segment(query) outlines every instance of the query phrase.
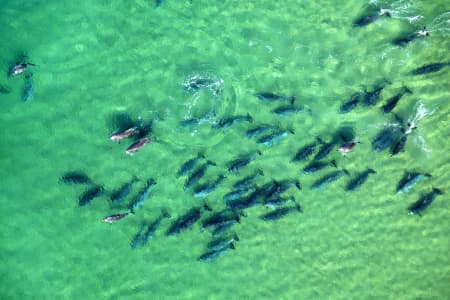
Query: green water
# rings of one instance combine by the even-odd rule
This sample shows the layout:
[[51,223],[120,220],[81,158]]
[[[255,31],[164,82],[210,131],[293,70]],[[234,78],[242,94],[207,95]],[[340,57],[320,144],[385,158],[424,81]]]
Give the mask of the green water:
[[[157,9],[147,1],[0,1],[1,55],[0,84],[11,88],[10,94],[1,94],[0,185],[1,225],[0,246],[0,299],[450,299],[449,159],[448,142],[450,134],[448,69],[424,76],[412,77],[407,73],[425,63],[450,61],[448,2],[440,0],[379,2],[382,7],[393,9],[395,18],[382,18],[364,28],[352,28],[351,23],[363,13],[368,1],[257,1],[167,0]],[[131,250],[129,244],[142,222],[150,222],[159,216],[162,207],[169,209],[173,219],[203,202],[183,190],[184,179],[174,177],[181,164],[202,150],[217,166],[209,169],[203,182],[225,172],[227,161],[259,148],[264,154],[237,175],[233,174],[205,200],[215,209],[223,208],[222,195],[230,191],[233,182],[261,167],[266,175],[258,183],[273,179],[299,179],[304,187],[302,191],[291,189],[286,194],[295,196],[305,211],[268,224],[258,218],[268,210],[263,207],[250,208],[240,224],[231,230],[241,237],[234,250],[211,262],[197,262],[211,236],[197,225],[176,237],[166,237],[167,220],[146,247]],[[317,137],[329,141],[338,128],[352,128],[361,142],[353,153],[343,158],[335,149],[328,159],[336,159],[340,167],[355,175],[369,167],[377,171],[358,191],[345,193],[346,177],[321,190],[312,191],[309,186],[328,171],[306,176],[299,172],[305,163],[293,164],[289,162],[297,150]],[[62,173],[81,169],[109,192],[135,176],[141,179],[129,199],[134,197],[148,177],[158,181],[150,197],[136,214],[111,225],[100,220],[117,212],[104,197],[94,199],[89,206],[78,208],[78,198],[85,188],[57,183]],[[414,91],[400,100],[395,112],[407,120],[425,112],[402,153],[391,158],[388,152],[374,153],[370,143],[391,117],[381,114],[380,107],[404,85]],[[129,142],[117,144],[107,139],[116,129],[114,120],[123,115],[154,122],[152,134],[157,140],[130,157],[123,154]],[[243,137],[246,129],[262,122],[295,129],[295,133],[269,149]],[[365,85],[371,87],[385,78],[390,81],[376,107],[359,107],[349,114],[338,114],[340,105]],[[307,105],[313,112],[281,118],[269,112],[277,105],[261,103],[253,94],[267,91],[297,98],[299,104]],[[34,99],[26,104],[21,100],[25,77],[6,78],[8,68],[22,52],[33,62]],[[221,95],[215,96],[208,90],[190,94],[183,89],[183,81],[196,74],[223,80]],[[406,169],[431,173],[433,177],[416,185],[411,193],[395,195],[395,187]],[[408,215],[406,208],[434,186],[447,193],[437,197],[421,217]],[[401,33],[420,28],[428,24],[431,36],[420,39],[401,49],[389,42]],[[221,117],[249,113],[254,117],[254,124],[241,123],[219,132],[210,128]],[[210,121],[188,129],[178,125],[183,119],[211,114]],[[423,16],[410,23],[406,17]]]

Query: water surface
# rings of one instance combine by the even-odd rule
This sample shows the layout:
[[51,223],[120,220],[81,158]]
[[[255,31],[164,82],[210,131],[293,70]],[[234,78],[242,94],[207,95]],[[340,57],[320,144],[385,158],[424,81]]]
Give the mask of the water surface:
[[[449,103],[448,68],[434,74],[411,77],[408,72],[427,63],[449,62],[449,5],[444,1],[370,1],[392,12],[393,18],[381,18],[364,28],[352,28],[352,23],[370,7],[367,1],[205,1],[166,1],[158,8],[150,1],[4,1],[0,12],[2,85],[12,90],[0,96],[2,102],[0,151],[1,271],[0,299],[15,299],[301,299],[446,299],[450,293],[448,171]],[[263,154],[238,174],[227,174],[227,180],[205,200],[216,210],[225,207],[221,197],[230,190],[234,181],[261,168],[265,174],[258,184],[273,179],[300,179],[304,190],[290,189],[287,194],[295,196],[305,212],[267,224],[258,217],[269,210],[261,206],[248,210],[240,225],[233,228],[240,238],[235,250],[212,262],[197,262],[211,236],[197,225],[176,237],[166,237],[167,220],[146,247],[130,250],[130,241],[141,225],[158,217],[162,208],[167,208],[174,219],[202,201],[183,190],[184,179],[174,177],[181,164],[201,151],[218,166],[209,169],[203,182],[225,172],[228,161],[258,148]],[[338,167],[356,175],[370,167],[377,170],[359,190],[348,194],[343,190],[349,179],[344,178],[319,191],[309,187],[328,171],[306,176],[300,172],[306,163],[289,163],[297,149],[319,137],[330,142],[338,129],[351,129],[361,142],[346,158],[334,150],[328,158],[337,160]],[[101,218],[119,212],[103,197],[93,200],[89,206],[78,208],[78,197],[86,188],[61,184],[58,180],[66,171],[81,170],[110,192],[136,176],[140,179],[128,201],[139,191],[150,176],[158,181],[149,199],[135,214],[114,224],[102,223]],[[374,153],[370,142],[394,118],[381,112],[381,106],[406,84],[414,93],[403,97],[394,111],[402,118],[417,121],[418,127],[409,138],[404,152],[392,158],[388,152]],[[158,139],[130,157],[123,154],[130,141],[117,144],[107,139],[124,116],[153,123],[152,136]],[[245,138],[244,131],[262,122],[296,130],[274,147],[265,147]],[[288,97],[296,96],[296,103],[309,107],[313,113],[281,117],[270,112],[276,105],[261,102],[253,95],[258,92],[271,92]],[[390,82],[375,107],[359,107],[347,115],[339,114],[339,107],[355,93],[385,80]],[[23,53],[33,62],[34,98],[26,104],[22,101],[24,77],[6,78],[7,69]],[[416,185],[411,193],[395,195],[395,188],[406,169],[431,173],[433,177]],[[408,215],[407,207],[434,186],[444,191],[420,217]],[[432,34],[401,49],[390,42],[400,35],[426,26]],[[211,128],[222,117],[251,113],[253,124],[238,123],[220,132]],[[197,76],[215,81],[218,92],[210,88],[191,93],[182,88],[187,79]],[[180,121],[191,118],[204,118],[199,126],[180,127]]]

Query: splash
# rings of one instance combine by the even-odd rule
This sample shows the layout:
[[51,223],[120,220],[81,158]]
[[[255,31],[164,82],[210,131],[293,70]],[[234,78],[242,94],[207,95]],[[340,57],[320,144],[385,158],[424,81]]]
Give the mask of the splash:
[[420,15],[415,15],[417,16],[407,17],[406,18],[409,22],[411,24],[415,23],[422,19],[423,17],[424,19],[424,17]]
[[187,107],[187,111],[182,120],[179,124],[182,128],[185,128],[191,130],[191,135],[195,135],[197,133],[196,127],[205,123],[214,124],[216,118],[216,114],[214,105],[211,106],[199,105],[202,97],[200,93],[195,93],[191,99],[193,99],[185,104],[183,104]]
[[383,124],[385,128],[386,127],[389,127],[395,129],[400,129],[402,128],[402,124],[396,121],[392,122],[387,122]]
[[183,83],[184,88],[189,92],[197,93],[199,91],[203,89],[208,90],[212,92],[215,97],[221,94],[223,88],[224,80],[212,74],[194,74],[196,75],[189,76]]
[[390,129],[394,132],[400,131],[403,129],[403,125],[397,120],[391,120],[393,121],[388,121],[381,123],[373,123],[368,125],[365,130],[361,131],[362,135],[364,135],[375,130],[386,129]]
[[416,23],[424,17],[414,10],[413,1],[409,0],[399,0],[386,5],[386,8],[381,8],[380,13],[381,14],[389,13],[392,18],[399,19],[403,19],[408,20],[410,24]]
[[427,109],[423,103],[419,102],[416,106],[415,110],[415,114],[408,118],[408,123],[417,125],[419,121],[423,119],[425,117],[431,115],[435,112],[435,109],[431,110],[431,111]]
[[[431,110],[427,109],[423,103],[419,102],[416,106],[415,111],[408,119],[408,125],[409,129],[414,128],[412,127],[417,126],[418,122],[424,118],[424,117],[432,115],[435,111],[436,109]],[[414,139],[414,143],[419,146],[419,148],[423,151],[427,153],[431,153],[432,152],[431,148],[427,145],[425,140],[423,136],[419,134],[417,134]]]

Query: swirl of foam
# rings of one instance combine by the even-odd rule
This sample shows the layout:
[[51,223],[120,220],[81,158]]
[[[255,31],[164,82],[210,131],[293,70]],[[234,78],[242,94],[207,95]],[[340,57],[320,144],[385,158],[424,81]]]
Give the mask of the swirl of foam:
[[223,140],[224,136],[221,132],[212,130],[211,126],[217,123],[222,117],[232,115],[236,106],[237,90],[232,83],[236,81],[232,73],[220,70],[215,70],[207,66],[201,66],[196,70],[191,70],[181,75],[177,82],[177,87],[180,91],[177,95],[177,102],[175,108],[167,110],[164,118],[164,122],[160,123],[163,134],[162,140],[178,149],[188,148],[198,148],[211,147],[218,144]]

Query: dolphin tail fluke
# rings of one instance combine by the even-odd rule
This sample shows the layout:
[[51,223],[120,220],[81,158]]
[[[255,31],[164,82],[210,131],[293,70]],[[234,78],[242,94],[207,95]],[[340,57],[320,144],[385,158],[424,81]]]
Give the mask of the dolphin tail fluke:
[[389,80],[385,78],[384,77],[383,81],[385,84],[390,85],[393,83]]
[[258,168],[256,174],[258,174],[262,176],[264,176],[264,171],[260,168]]
[[332,166],[336,168],[338,167],[337,164],[336,160],[332,160],[331,163]]
[[206,202],[203,204],[203,208],[207,211],[213,211],[213,210]]
[[433,186],[432,191],[435,193],[441,195],[443,194],[443,191],[441,189],[435,188]]
[[412,94],[414,93],[410,90],[412,89],[410,89],[406,86],[404,86],[404,92],[407,93]]
[[161,212],[161,216],[164,218],[171,218],[171,216],[169,212],[168,212],[166,208],[163,208]]
[[214,162],[210,160],[206,160],[208,161],[206,163],[209,165],[216,166],[218,165]]

